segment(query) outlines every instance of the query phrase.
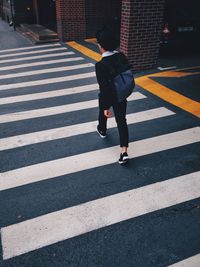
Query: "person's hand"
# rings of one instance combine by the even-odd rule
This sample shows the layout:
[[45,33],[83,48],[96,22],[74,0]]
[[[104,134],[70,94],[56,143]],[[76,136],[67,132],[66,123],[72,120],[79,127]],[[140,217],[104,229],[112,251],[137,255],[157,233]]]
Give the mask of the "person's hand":
[[107,110],[104,110],[104,116],[108,118],[112,117],[112,113],[109,109],[105,109]]

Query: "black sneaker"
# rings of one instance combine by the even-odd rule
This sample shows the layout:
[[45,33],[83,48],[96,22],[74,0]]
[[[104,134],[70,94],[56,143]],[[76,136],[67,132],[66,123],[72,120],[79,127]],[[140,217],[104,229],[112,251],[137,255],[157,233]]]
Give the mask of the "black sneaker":
[[100,130],[98,126],[97,127],[97,132],[101,138],[104,138],[102,139],[106,138],[106,132]]
[[121,152],[120,156],[119,161],[118,159],[119,164],[123,164],[127,163],[127,162],[129,158],[127,153],[125,152],[122,154]]

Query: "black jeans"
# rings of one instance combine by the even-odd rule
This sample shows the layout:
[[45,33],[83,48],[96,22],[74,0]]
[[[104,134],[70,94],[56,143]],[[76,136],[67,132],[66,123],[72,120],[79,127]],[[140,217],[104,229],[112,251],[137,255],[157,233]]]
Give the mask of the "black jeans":
[[[128,147],[129,138],[128,133],[128,128],[126,120],[126,114],[127,102],[126,100],[124,101],[119,103],[115,103],[112,105],[119,133],[120,141],[120,147]],[[106,132],[107,128],[107,117],[104,116],[104,109],[101,108],[101,106],[99,106],[99,129],[103,131],[104,132]]]

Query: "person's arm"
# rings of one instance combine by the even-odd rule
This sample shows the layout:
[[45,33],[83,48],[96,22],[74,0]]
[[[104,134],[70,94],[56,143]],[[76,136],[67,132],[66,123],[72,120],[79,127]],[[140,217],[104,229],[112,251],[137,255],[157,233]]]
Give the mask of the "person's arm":
[[111,118],[112,116],[112,112],[108,109],[104,109],[104,116],[108,118]]
[[111,95],[111,89],[110,87],[111,85],[109,81],[109,76],[108,71],[104,65],[100,62],[97,62],[95,66],[97,80],[100,88],[100,103],[104,110],[108,110],[110,107],[112,102]]

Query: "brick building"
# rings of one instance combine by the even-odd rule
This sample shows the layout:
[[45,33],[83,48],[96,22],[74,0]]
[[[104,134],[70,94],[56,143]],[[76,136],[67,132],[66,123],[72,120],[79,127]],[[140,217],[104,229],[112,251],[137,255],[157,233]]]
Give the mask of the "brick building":
[[163,17],[164,5],[164,0],[95,0],[57,0],[56,4],[57,20],[57,27],[59,36],[62,40],[81,39],[94,36],[94,32],[102,23],[111,23],[116,18],[121,19],[120,44],[121,50],[126,54],[136,70],[152,68],[155,65],[159,54],[160,38]]
[[133,65],[134,69],[138,70],[152,68],[156,63],[158,57],[163,16],[164,6],[165,0],[19,0],[11,0],[14,2],[15,12],[15,18],[17,23],[36,23],[41,24],[57,32],[60,40],[63,41],[76,40],[94,37],[95,32],[102,24],[111,23],[120,37],[120,49],[126,54]]

